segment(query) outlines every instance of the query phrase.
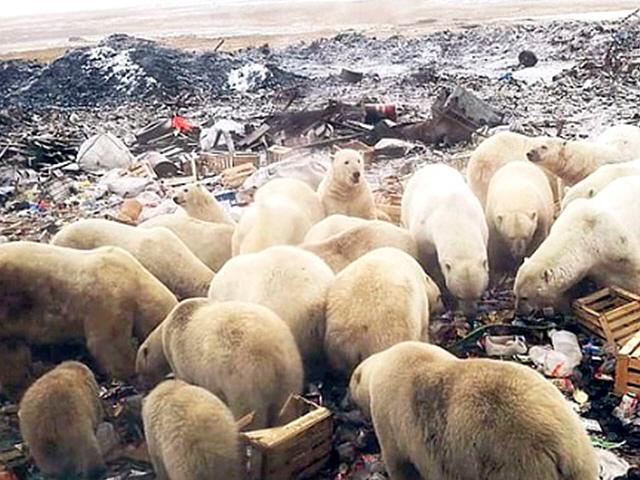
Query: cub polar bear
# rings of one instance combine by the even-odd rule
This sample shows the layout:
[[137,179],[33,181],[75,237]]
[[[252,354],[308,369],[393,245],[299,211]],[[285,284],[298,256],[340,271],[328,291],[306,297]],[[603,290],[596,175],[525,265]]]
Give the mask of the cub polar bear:
[[547,238],[530,258],[526,260],[517,272],[514,288],[518,309],[526,313],[549,306],[566,307],[565,293],[585,277],[590,277],[603,285],[616,285],[634,292],[640,292],[640,224],[637,220],[640,216],[640,176],[630,176],[614,180],[592,199],[579,199],[570,203],[553,225]]
[[[496,133],[482,142],[472,153],[466,169],[466,178],[472,191],[480,201],[482,206],[486,206],[486,199],[489,184],[495,172],[507,163],[518,161],[527,162],[527,154],[536,144],[549,137],[530,137],[510,131]],[[558,189],[558,181],[556,176],[544,170],[554,194],[554,199],[559,201],[561,195]]]
[[574,185],[605,164],[630,161],[636,159],[640,154],[640,128],[630,125],[617,125],[607,129],[593,141],[587,140],[569,141],[556,138],[545,138],[536,140],[532,149],[526,154],[529,160],[559,176],[569,186]]
[[633,160],[633,161],[609,164],[600,167],[585,178],[567,190],[562,201],[562,211],[566,208],[569,203],[579,198],[592,198],[597,194],[605,187],[614,180],[622,177],[640,175],[640,160]]
[[175,191],[173,197],[173,201],[180,207],[177,214],[186,215],[204,221],[215,223],[236,224],[226,210],[204,186],[196,183],[185,186]]
[[91,370],[80,362],[72,361],[65,361],[38,379],[26,392],[21,401],[18,414],[21,434],[39,469],[45,474],[62,478],[74,478],[79,475],[85,478],[101,478],[106,469],[95,431],[103,416],[103,411],[99,396],[99,388]]
[[318,188],[318,193],[325,211],[326,215],[341,214],[367,219],[376,219],[376,211],[374,199],[369,185],[364,176],[364,158],[360,153],[352,149],[342,149],[334,154],[328,171]]
[[239,480],[243,478],[241,472],[240,445],[237,426],[232,413],[220,399],[205,389],[191,385],[179,380],[167,380],[156,387],[143,401],[142,414],[145,434],[150,458],[157,479],[162,480],[180,479],[199,480]]
[[272,180],[256,191],[254,202],[244,213],[232,238],[232,251],[234,255],[254,253],[276,245],[296,245],[302,243],[307,232],[312,225],[324,217],[324,210],[316,193],[305,183],[299,180],[286,178]]
[[412,176],[407,185],[401,202],[401,215],[402,221],[417,242],[420,260],[426,271],[431,273],[440,268],[448,290],[461,301],[463,309],[470,311],[487,287],[489,270],[487,254],[488,229],[481,203],[472,193],[461,174],[451,167],[441,164],[423,166]]
[[391,479],[429,479],[450,480],[473,479],[510,480],[522,479],[535,480],[595,480],[599,478],[596,454],[581,422],[557,388],[532,369],[515,363],[484,359],[460,360],[439,347],[417,342],[403,342],[368,358],[355,370],[350,383],[350,395],[363,411],[371,416],[386,467]]
[[207,222],[186,215],[170,214],[164,214],[152,218],[138,225],[139,228],[165,227],[171,231],[209,268],[215,272],[231,257],[231,240],[234,230],[232,225]]
[[531,254],[547,236],[554,219],[554,206],[553,195],[546,176],[539,168],[528,162],[510,162],[499,169],[492,178],[489,187],[486,208],[486,217],[489,229],[489,246],[491,270],[510,270],[520,264],[524,257]]
[[407,340],[428,340],[429,314],[431,309],[442,309],[439,288],[426,275],[415,259],[404,252],[394,248],[380,248],[365,254],[339,273],[329,289],[327,303],[327,324],[325,338],[325,349],[331,367],[336,371],[349,376],[355,367],[364,359],[397,343]]
[[341,233],[357,226],[363,225],[368,221],[362,218],[338,214],[333,214],[325,218],[311,227],[305,236],[304,241],[306,243],[310,243],[321,242],[333,236]]
[[272,311],[260,305],[240,302],[213,302],[203,298],[185,300],[177,305],[162,323],[140,347],[136,361],[137,370],[145,380],[155,380],[167,371],[167,365],[179,379],[204,388],[223,399],[237,419],[254,412],[253,426],[258,429],[273,426],[289,395],[301,393],[303,380],[302,362],[294,338],[284,322]]
[[288,325],[292,332],[304,361],[308,367],[316,362],[324,351],[322,347],[325,331],[326,319],[325,315],[327,290],[334,279],[334,274],[328,266],[314,254],[295,247],[287,246],[274,246],[257,253],[241,255],[228,261],[218,273],[212,282],[209,291],[209,298],[215,301],[240,301],[254,303],[270,308]]
[[143,229],[103,219],[83,219],[65,226],[50,240],[53,245],[85,250],[106,246],[120,247],[132,255],[152,274],[172,291],[180,299],[206,295],[208,286],[215,273],[201,262],[176,235],[166,228],[160,227],[149,229]]

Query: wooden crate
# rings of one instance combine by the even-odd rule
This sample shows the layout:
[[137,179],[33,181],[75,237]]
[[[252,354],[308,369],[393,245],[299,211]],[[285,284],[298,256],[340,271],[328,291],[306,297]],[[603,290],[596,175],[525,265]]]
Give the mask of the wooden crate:
[[616,360],[615,385],[614,390],[616,394],[623,395],[626,393],[634,393],[640,396],[640,332],[638,332],[621,348],[617,355]]
[[618,287],[613,286],[599,290],[591,294],[574,301],[572,305],[573,312],[581,325],[595,335],[618,348],[622,346],[632,338],[636,332],[640,331],[640,296]]
[[[299,396],[291,396],[280,417],[295,419],[281,427],[250,431],[241,433],[247,454],[247,478],[251,480],[291,480],[301,478],[310,478],[320,470],[329,457],[333,432],[332,414],[329,410]],[[262,456],[261,468],[257,463],[249,461],[257,454]]]

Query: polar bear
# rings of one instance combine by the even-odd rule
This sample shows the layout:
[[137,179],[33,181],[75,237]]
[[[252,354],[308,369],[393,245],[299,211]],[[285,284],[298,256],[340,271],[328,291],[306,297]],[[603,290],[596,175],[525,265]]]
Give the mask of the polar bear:
[[257,190],[254,196],[254,202],[262,202],[268,199],[276,198],[284,200],[288,200],[291,204],[296,205],[301,208],[309,220],[311,224],[315,224],[324,218],[326,214],[317,193],[306,183],[300,180],[293,178],[279,178],[271,180]]
[[173,200],[179,207],[178,214],[185,215],[204,221],[215,223],[222,223],[235,225],[235,221],[231,217],[222,204],[216,200],[214,196],[202,184],[192,183],[174,191]]
[[149,455],[157,480],[185,479],[194,480],[241,480],[242,476],[238,430],[233,416],[228,408],[218,397],[201,387],[190,385],[180,380],[167,380],[159,385],[143,399],[142,416]]
[[427,294],[430,286],[422,269],[415,259],[401,250],[387,247],[374,250],[359,258],[340,272],[329,289],[327,299],[327,323],[325,337],[325,350],[332,369],[348,377],[362,360],[397,343],[409,340],[428,340],[430,301]]
[[636,159],[640,154],[640,128],[629,125],[617,125],[609,128],[594,140],[585,140],[569,141],[558,138],[545,138],[536,140],[526,156],[530,161],[552,172],[563,180],[566,185],[571,187],[592,173],[598,168],[606,164],[630,161]]
[[99,388],[92,372],[84,364],[74,361],[65,361],[44,375],[31,385],[20,402],[18,414],[21,434],[37,466],[44,474],[64,478],[74,478],[78,475],[84,478],[101,478],[106,469],[95,431],[103,416],[103,412],[99,397]]
[[288,178],[283,178],[270,181],[258,190],[254,196],[255,201],[244,213],[234,233],[232,240],[232,251],[234,256],[247,253],[254,253],[276,245],[296,245],[302,243],[307,232],[312,225],[324,217],[324,210],[316,193],[306,184],[299,180]]
[[516,276],[514,288],[517,306],[521,312],[526,313],[549,306],[564,308],[568,307],[567,292],[585,277],[589,277],[602,285],[615,285],[640,293],[640,224],[637,220],[640,216],[640,176],[630,176],[614,180],[592,199],[579,199],[570,203],[553,225],[547,238],[533,254],[519,269]]
[[333,236],[341,233],[354,227],[366,224],[368,221],[362,218],[339,214],[334,214],[325,218],[311,227],[305,236],[304,241],[306,243],[322,242]]
[[275,246],[257,253],[238,256],[227,262],[212,281],[209,292],[209,298],[216,301],[239,301],[255,303],[269,308],[282,318],[292,332],[306,366],[310,368],[321,358],[325,327],[326,294],[330,285],[334,279],[334,274],[326,264],[316,256],[297,247],[285,246]]
[[507,271],[517,267],[525,256],[530,255],[547,236],[554,219],[554,204],[553,195],[546,176],[539,168],[528,162],[510,162],[499,169],[490,181],[485,211],[489,232],[489,247],[491,270]]
[[327,173],[318,188],[318,194],[327,215],[342,214],[372,220],[377,218],[375,204],[371,189],[364,175],[364,158],[358,151],[351,149],[341,149],[332,156],[330,167]]
[[165,227],[171,231],[194,253],[196,257],[210,269],[216,273],[231,256],[231,239],[235,229],[232,225],[207,222],[188,216],[176,214],[164,214],[152,218],[138,225],[139,228]]
[[583,425],[557,388],[532,369],[515,363],[484,359],[460,360],[439,347],[417,342],[403,342],[370,357],[357,368],[351,379],[350,390],[352,397],[370,413],[386,467],[391,479],[398,480],[421,478],[428,479],[457,480],[470,478],[500,480],[526,479],[535,480],[563,479],[570,480],[595,480],[599,479],[597,457]]
[[[486,205],[488,186],[495,172],[507,163],[517,161],[527,161],[527,154],[537,143],[545,140],[550,137],[530,137],[513,132],[506,131],[496,133],[482,142],[472,153],[466,169],[466,178],[470,188],[480,201],[482,206]],[[554,200],[560,201],[561,194],[558,188],[558,180],[556,176],[543,168],[548,179],[554,195]]]
[[563,198],[561,207],[563,211],[569,203],[579,198],[592,198],[615,179],[628,176],[640,175],[640,159],[633,161],[609,164],[602,166],[567,190]]
[[140,348],[138,357],[158,358],[157,349],[160,343],[167,362],[177,378],[205,388],[224,400],[237,419],[254,412],[253,427],[258,429],[273,426],[279,413],[290,394],[300,394],[303,386],[303,376],[302,361],[293,336],[286,324],[272,310],[257,304],[241,302],[211,302],[207,298],[185,300],[176,306],[161,325],[161,342],[145,342]]
[[401,215],[402,221],[417,242],[420,261],[427,272],[432,273],[439,269],[449,292],[461,301],[462,308],[467,312],[471,312],[488,285],[488,266],[487,251],[488,229],[483,210],[477,198],[472,193],[461,174],[454,169],[443,164],[431,164],[423,167],[412,176],[407,184],[401,203]]
[[134,256],[144,267],[164,284],[180,299],[205,295],[214,273],[195,256],[179,238],[168,229],[160,227],[142,229],[103,219],[84,219],[64,226],[50,241],[54,245],[86,250],[104,246],[114,246],[122,248]]
[[309,219],[299,207],[287,200],[275,199],[273,198],[254,203],[244,212],[232,237],[232,252],[233,256],[261,251],[269,247],[279,245],[297,245],[303,242],[305,236],[312,225]]
[[[37,345],[55,344],[82,340],[103,371],[110,376],[124,380],[133,376],[136,351],[131,339],[143,341],[177,303],[173,294],[128,253],[116,247],[105,247],[89,251],[83,251],[32,242],[11,242],[0,246],[0,319],[1,343],[15,339]],[[6,373],[0,368],[0,378]]]
[[383,247],[396,247],[417,259],[418,251],[415,240],[407,230],[384,221],[367,221],[362,224],[349,229],[320,242],[304,243],[299,247],[313,253],[323,259],[336,274],[359,257],[372,250]]

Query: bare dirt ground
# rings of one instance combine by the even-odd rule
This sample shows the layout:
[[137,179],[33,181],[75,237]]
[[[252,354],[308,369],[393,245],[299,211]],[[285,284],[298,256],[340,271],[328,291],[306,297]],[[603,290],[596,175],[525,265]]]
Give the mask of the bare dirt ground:
[[0,60],[21,58],[47,61],[57,58],[69,48],[93,43],[112,33],[123,33],[163,41],[172,46],[189,49],[204,50],[214,48],[224,39],[222,49],[229,50],[268,43],[276,48],[302,40],[310,40],[328,36],[350,29],[381,37],[394,35],[415,36],[446,28],[459,29],[481,23],[488,24],[498,22],[532,20],[551,17],[561,17],[581,19],[599,18],[639,7],[637,0],[567,0],[547,1],[464,0],[456,2],[440,0],[417,1],[413,0],[369,0],[328,3],[320,1],[300,2],[278,2],[239,6],[213,4],[188,7],[138,10],[134,9],[28,17],[2,18],[0,25]]

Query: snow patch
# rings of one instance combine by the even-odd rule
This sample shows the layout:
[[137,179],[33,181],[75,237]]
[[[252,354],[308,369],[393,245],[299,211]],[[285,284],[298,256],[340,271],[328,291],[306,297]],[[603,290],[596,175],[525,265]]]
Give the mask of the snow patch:
[[245,92],[259,88],[267,80],[272,76],[271,71],[264,65],[256,63],[248,63],[248,64],[229,72],[228,79],[228,84],[230,89],[240,92]]

